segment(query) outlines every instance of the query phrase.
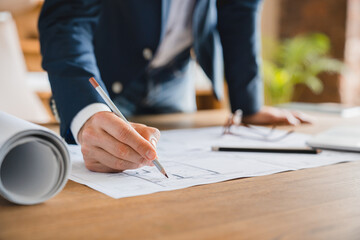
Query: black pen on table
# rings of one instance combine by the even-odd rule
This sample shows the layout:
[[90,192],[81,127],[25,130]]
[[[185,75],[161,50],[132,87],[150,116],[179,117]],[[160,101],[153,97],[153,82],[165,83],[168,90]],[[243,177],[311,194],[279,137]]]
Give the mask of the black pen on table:
[[[94,77],[91,77],[89,80],[92,85],[103,99],[109,107],[117,116],[123,120],[129,125],[131,126],[130,124],[120,111],[113,102],[107,95],[100,85],[97,82]],[[159,162],[158,159],[153,160],[153,162],[156,167],[162,174],[168,178],[168,176],[165,170]]]
[[321,152],[321,151],[322,150],[309,147],[258,147],[239,147],[219,146],[213,146],[211,151],[219,151],[240,152],[248,152],[269,153],[290,153],[309,154],[317,154]]

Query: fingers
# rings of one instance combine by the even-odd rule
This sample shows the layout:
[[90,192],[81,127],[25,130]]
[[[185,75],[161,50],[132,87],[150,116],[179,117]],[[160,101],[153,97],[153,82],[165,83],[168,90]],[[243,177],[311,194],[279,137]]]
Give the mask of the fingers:
[[108,167],[102,164],[94,159],[87,159],[89,160],[85,161],[85,165],[88,170],[95,172],[110,173],[114,173],[121,172],[121,171],[114,169]]
[[260,111],[252,115],[246,116],[243,117],[243,122],[249,124],[264,124],[262,125],[271,124],[280,124],[291,125],[295,126],[300,124],[301,123],[311,123],[313,119],[305,114],[298,112],[292,112],[284,109],[280,109],[272,107],[263,107]]
[[[90,136],[88,139],[88,143],[94,146],[101,148],[115,157],[122,160],[126,160],[135,163],[139,164],[147,161],[147,165],[151,165],[151,161],[148,161],[141,156],[137,152],[127,145],[121,142],[114,138],[106,132],[104,131],[100,131],[96,136],[96,137],[91,138]],[[101,141],[98,140],[101,139]]]
[[[117,158],[100,148],[92,148],[88,151],[86,147],[82,147],[82,151],[84,156],[85,164],[88,169],[92,171],[103,172],[120,172],[129,169],[135,169],[143,166],[146,162],[147,161],[143,161],[139,163],[129,162],[131,161],[122,160]],[[101,163],[97,161],[97,159],[101,159]]]
[[296,126],[302,123],[306,123],[309,124],[313,122],[313,118],[303,113],[299,112],[284,110],[282,110],[282,115],[280,118],[281,123],[287,124],[291,125]]
[[148,127],[142,124],[132,123],[131,122],[132,127],[144,138],[148,141],[156,148],[158,142],[160,138],[160,132],[158,129],[150,127]]
[[[141,167],[145,165],[153,166],[152,160],[156,158],[155,146],[160,136],[160,132],[156,129],[140,124],[133,124],[134,128],[130,126],[112,113],[106,112],[99,112],[92,116],[84,125],[80,131],[78,137],[86,166],[90,171],[105,172],[116,172]],[[149,158],[149,151],[153,153]]]
[[292,113],[301,123],[310,124],[314,122],[315,120],[314,118],[306,114],[301,112],[293,111]]
[[102,119],[102,124],[103,128],[106,132],[117,140],[127,145],[137,152],[140,155],[148,160],[153,160],[157,157],[155,149],[152,144],[138,133],[136,130],[124,121],[114,115],[115,116]]
[[300,120],[295,117],[290,111],[284,110],[283,111],[283,121],[286,125],[287,124],[295,126],[300,124]]
[[[160,138],[160,132],[158,129],[150,127],[147,127],[146,125],[134,123],[131,123],[132,127],[143,137],[150,142],[153,146],[155,149],[157,146],[157,144]],[[155,166],[154,165],[151,160],[151,162],[147,165],[151,166]]]

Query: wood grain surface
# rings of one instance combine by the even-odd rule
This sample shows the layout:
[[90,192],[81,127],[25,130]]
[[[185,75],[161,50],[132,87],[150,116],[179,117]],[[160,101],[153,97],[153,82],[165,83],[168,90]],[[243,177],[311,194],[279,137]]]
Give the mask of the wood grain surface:
[[[12,204],[0,197],[0,239],[285,239],[360,239],[360,162],[353,162],[251,178],[246,178],[178,190],[116,200],[80,184],[69,181],[63,191],[53,198],[44,203],[33,206],[20,206]],[[139,117],[133,120],[164,128],[195,127],[217,125],[222,124],[228,112],[222,111],[207,111],[194,114],[179,114],[164,116]],[[312,125],[305,125],[295,128],[297,132],[315,133],[338,123],[349,124],[360,123],[360,118],[345,119],[319,114],[317,121]]]

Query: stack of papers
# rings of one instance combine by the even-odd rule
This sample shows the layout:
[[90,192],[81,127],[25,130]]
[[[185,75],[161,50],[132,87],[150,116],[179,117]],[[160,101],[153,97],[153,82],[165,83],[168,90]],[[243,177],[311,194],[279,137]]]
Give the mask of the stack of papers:
[[351,151],[360,152],[360,125],[348,125],[346,126],[338,126],[318,134],[308,140],[307,144],[315,148],[328,149],[344,151]]
[[[115,198],[127,197],[185,188],[197,185],[213,183],[237,178],[261,176],[292,170],[323,166],[337,163],[360,160],[360,153],[347,153],[332,151],[324,151],[319,154],[296,154],[272,153],[226,152],[217,152],[211,151],[211,147],[215,145],[253,147],[306,147],[306,141],[312,136],[303,134],[294,133],[279,142],[270,142],[258,140],[252,140],[233,135],[222,135],[222,127],[207,128],[180,130],[163,131],[158,147],[159,160],[169,174],[169,179],[165,178],[155,167],[145,167],[135,170],[129,170],[122,173],[98,173],[89,171],[85,168],[79,146],[70,146],[72,166],[71,180],[78,182]],[[254,133],[243,127],[233,128],[236,133],[249,136]],[[276,130],[273,134],[284,135],[283,131]],[[265,128],[259,128],[260,131],[270,131]]]
[[276,107],[294,110],[307,111],[320,112],[324,113],[335,114],[345,118],[355,117],[360,115],[360,107],[358,106],[348,106],[343,104],[335,103],[311,103],[295,102],[291,102],[289,103],[281,104]]

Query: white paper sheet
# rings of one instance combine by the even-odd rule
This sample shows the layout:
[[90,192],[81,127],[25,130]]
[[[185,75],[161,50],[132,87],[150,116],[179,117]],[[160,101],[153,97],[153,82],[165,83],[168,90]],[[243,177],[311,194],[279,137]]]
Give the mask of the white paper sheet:
[[[78,182],[115,198],[127,197],[185,188],[197,185],[213,183],[238,178],[260,176],[292,170],[322,166],[343,162],[360,160],[360,154],[329,151],[324,151],[319,154],[300,154],[266,153],[224,152],[212,152],[210,147],[215,145],[230,146],[288,146],[299,147],[304,146],[309,135],[295,133],[278,142],[269,142],[245,139],[232,135],[222,135],[222,127],[209,128],[163,131],[158,147],[159,160],[169,174],[169,179],[165,178],[155,167],[145,167],[135,170],[129,170],[122,173],[97,173],[89,171],[85,168],[79,146],[70,146],[72,166],[71,180]],[[233,130],[239,133],[255,136],[244,127]],[[276,131],[275,134],[282,135],[283,131]],[[260,128],[261,132],[269,129]]]

